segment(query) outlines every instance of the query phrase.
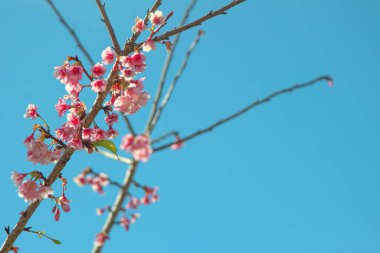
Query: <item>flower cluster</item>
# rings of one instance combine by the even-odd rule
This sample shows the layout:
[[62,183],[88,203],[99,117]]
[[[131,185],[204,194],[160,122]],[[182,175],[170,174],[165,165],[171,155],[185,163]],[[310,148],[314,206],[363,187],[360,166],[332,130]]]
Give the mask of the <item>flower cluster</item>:
[[85,185],[91,185],[93,191],[99,193],[100,195],[104,195],[104,190],[103,188],[109,184],[109,179],[107,175],[105,173],[95,174],[92,172],[91,168],[87,168],[77,176],[74,178],[74,182],[79,186],[83,187]]
[[[24,173],[20,173],[13,171],[11,177],[11,178],[14,183],[18,188],[18,195],[26,201],[31,203],[37,201],[41,201],[54,193],[54,192],[50,186],[46,186],[43,184],[44,178],[42,174],[38,172]],[[31,179],[25,179],[29,174]]]
[[147,162],[150,157],[150,156],[153,151],[151,147],[150,140],[150,138],[144,135],[132,136],[134,135],[128,134],[123,137],[122,142],[119,148],[128,152],[131,152],[134,158],[135,159],[139,161]]

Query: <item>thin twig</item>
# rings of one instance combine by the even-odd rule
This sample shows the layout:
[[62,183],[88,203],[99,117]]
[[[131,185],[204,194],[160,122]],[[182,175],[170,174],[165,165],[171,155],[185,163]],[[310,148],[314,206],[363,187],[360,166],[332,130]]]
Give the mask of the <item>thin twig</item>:
[[[152,122],[154,118],[157,108],[158,103],[161,98],[162,91],[165,83],[168,71],[172,61],[173,55],[175,51],[180,38],[180,33],[175,36],[171,48],[172,49],[167,52],[167,55],[164,63],[159,82],[155,98],[153,102],[148,121],[145,131],[146,133],[150,132]],[[180,27],[184,26],[188,19],[190,14],[194,7],[197,2],[197,0],[192,0],[189,5],[185,11],[179,26]]]
[[205,33],[201,30],[200,30],[188,50],[181,66],[179,70],[176,74],[173,81],[165,95],[162,101],[160,106],[157,110],[153,120],[151,124],[150,131],[151,133],[158,121],[162,112],[170,99],[173,92],[180,77],[182,76],[183,72],[187,65],[191,54],[199,42],[200,41],[200,37]]
[[[130,39],[126,40],[123,51],[121,54],[122,55],[127,55],[134,50],[136,40],[137,40],[141,33],[142,32],[135,32]],[[155,12],[162,3],[162,0],[156,0],[156,1],[153,5],[147,12],[143,20],[143,21],[146,26],[149,20],[149,13],[154,12]],[[141,43],[140,47],[141,47],[143,43]]]
[[111,39],[112,40],[113,46],[117,54],[120,54],[121,49],[115,34],[114,30],[106,12],[105,8],[105,4],[102,4],[100,0],[96,0],[97,5],[101,13],[102,17],[102,19],[101,19],[105,24]]
[[151,146],[152,145],[156,143],[160,142],[168,138],[168,137],[175,136],[173,137],[178,136],[179,136],[178,132],[176,131],[173,131],[166,133],[161,136],[157,138],[152,140],[151,142]]
[[137,135],[136,134],[132,125],[127,115],[126,115],[122,113],[121,114],[127,126],[129,131],[132,135],[133,136]]
[[95,63],[92,59],[90,55],[81,42],[75,32],[68,24],[53,2],[52,0],[46,0],[49,5],[50,5],[52,9],[59,19],[59,20],[63,25],[69,32],[75,41],[78,47],[83,53],[90,64],[93,66]]
[[[309,86],[313,85],[323,80],[328,81],[332,81],[332,78],[328,76],[321,76],[305,83],[301,84],[294,85],[294,86],[277,91],[262,99],[257,100],[242,109],[231,115],[223,119],[222,119],[207,127],[197,131],[181,139],[184,142],[211,131],[215,128],[230,121],[235,118],[247,112],[253,108],[261,104],[267,103],[273,98],[283,94],[292,92],[298,89],[305,88]],[[170,143],[154,148],[154,152],[160,151],[165,149],[178,142],[179,141],[175,141]]]
[[[210,11],[209,13],[202,17],[184,26],[172,29],[172,30],[165,33],[159,36],[154,37],[152,40],[156,42],[159,42],[164,40],[168,40],[168,38],[177,34],[181,33],[194,27],[197,26],[201,25],[203,22],[215,17],[219,15],[224,15],[228,9],[230,9],[246,1],[247,0],[234,0],[229,4],[216,11]],[[135,45],[137,46],[138,48],[142,46],[144,42],[142,42]]]

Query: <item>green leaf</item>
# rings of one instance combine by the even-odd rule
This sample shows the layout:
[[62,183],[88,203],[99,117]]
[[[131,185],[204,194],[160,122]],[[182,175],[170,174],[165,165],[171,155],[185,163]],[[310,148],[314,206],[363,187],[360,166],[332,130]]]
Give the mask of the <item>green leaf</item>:
[[117,155],[117,149],[115,145],[112,141],[108,140],[99,140],[101,141],[96,141],[92,143],[95,147],[98,147],[99,146],[104,148],[110,151],[114,154]]
[[59,245],[62,244],[59,240],[55,239],[51,239],[54,243]]

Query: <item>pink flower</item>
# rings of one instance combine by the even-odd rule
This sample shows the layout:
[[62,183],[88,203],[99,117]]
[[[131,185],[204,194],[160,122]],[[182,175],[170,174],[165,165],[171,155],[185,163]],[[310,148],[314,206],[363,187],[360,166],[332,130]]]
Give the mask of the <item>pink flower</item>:
[[77,84],[82,78],[83,72],[83,68],[81,66],[75,65],[73,65],[68,68],[67,76],[68,82],[68,83],[75,84]]
[[129,81],[137,74],[135,72],[130,69],[123,69],[121,70],[122,74],[121,76],[125,78],[128,82]]
[[153,13],[149,13],[149,19],[153,25],[163,25],[165,20],[165,16],[164,18],[162,11],[157,10]]
[[144,22],[141,18],[137,17],[135,20],[135,24],[132,28],[132,32],[134,33],[141,32],[144,30],[145,30],[146,27]]
[[60,209],[56,206],[55,205],[52,211],[54,213],[55,213],[54,219],[56,220],[54,221],[59,221],[60,217]]
[[153,151],[150,145],[150,139],[144,135],[140,135],[135,137],[129,134],[125,136],[124,135],[122,142],[120,146],[120,149],[122,149],[128,152],[131,152],[134,158],[135,159],[139,161],[147,162],[150,157],[150,156]]
[[68,72],[67,67],[67,66],[66,64],[62,66],[58,66],[54,67],[54,77],[59,80],[62,82],[60,83],[66,84],[67,82],[67,75],[68,77],[67,70]]
[[146,66],[145,62],[146,58],[143,54],[139,52],[136,52],[130,56],[125,57],[123,61],[121,62],[124,64],[128,67],[133,71],[140,73],[145,71]]
[[101,77],[105,74],[106,70],[105,66],[102,64],[98,63],[94,65],[91,69],[92,75],[97,78]]
[[137,209],[139,204],[140,204],[140,202],[138,198],[134,197],[132,197],[128,203],[127,202],[126,209]]
[[127,231],[129,230],[129,226],[131,223],[128,217],[124,216],[122,217],[121,217],[119,222],[121,226],[123,226],[126,231]]
[[103,64],[107,65],[112,63],[115,59],[115,54],[111,48],[112,47],[107,47],[106,49],[102,51],[101,55]]
[[171,149],[173,150],[177,150],[183,147],[184,143],[180,138],[179,136],[176,136],[176,141],[175,143],[171,145]]
[[86,179],[84,174],[82,173],[80,174],[73,179],[73,180],[78,186],[83,187],[86,183]]
[[141,197],[140,203],[147,205],[153,203],[157,202],[159,198],[158,194],[157,193],[158,189],[157,187],[153,188],[148,187],[144,187],[145,195],[142,199]]
[[33,202],[38,200],[40,201],[46,198],[50,195],[54,193],[54,191],[48,186],[43,186],[39,187],[35,181],[29,179],[24,182],[20,185],[18,189],[18,196],[24,198],[25,202]]
[[39,163],[43,165],[46,164],[50,164],[50,163],[59,159],[59,154],[54,152],[55,151],[49,151],[46,144],[40,140],[35,140],[33,139],[26,143],[24,142],[27,148],[27,158],[28,160],[33,162],[34,164]]
[[110,114],[108,114],[105,118],[105,120],[108,126],[109,124],[109,126],[113,125],[113,124],[118,122],[118,115],[114,113]]
[[104,208],[97,208],[96,210],[96,214],[99,216],[103,214],[104,214],[105,210]]
[[68,113],[70,114],[67,114],[67,125],[70,127],[76,128],[76,127],[80,126],[80,120],[81,122],[80,118],[72,113]]
[[61,128],[57,128],[55,131],[55,136],[60,139],[64,141],[70,141],[74,136],[77,132],[76,129],[70,126],[66,123]]
[[91,128],[83,128],[82,133],[82,139],[85,140],[90,140],[91,137],[93,133],[93,129]]
[[132,134],[128,134],[123,137],[122,142],[120,146],[120,149],[127,151],[131,151],[132,149],[133,144],[134,142],[134,138]]
[[24,118],[28,118],[35,119],[39,116],[37,112],[38,106],[37,106],[33,104],[29,104],[26,110],[26,113],[24,114]]
[[334,85],[334,84],[333,80],[328,80],[328,85],[329,87],[333,87]]
[[149,159],[152,152],[153,152],[151,147],[150,144],[150,139],[147,137],[143,135],[140,135],[135,137],[134,142],[132,149],[132,154],[135,159],[139,161],[147,162]]
[[148,52],[152,50],[155,50],[156,49],[156,45],[154,41],[150,39],[148,39],[148,40],[144,42],[143,47],[143,51]]
[[78,97],[78,95],[81,91],[83,87],[82,86],[81,84],[77,83],[69,83],[67,84],[66,84],[65,88],[68,93],[69,94],[74,97]]
[[74,148],[75,150],[79,150],[83,149],[83,145],[82,141],[79,137],[77,134],[75,137],[73,137],[70,141],[69,139],[68,146]]
[[64,193],[62,193],[62,196],[57,200],[59,200],[59,204],[62,206],[62,210],[65,212],[69,212],[70,210],[70,208],[69,203],[72,202],[68,199],[66,197]]
[[106,240],[109,240],[110,238],[107,234],[103,233],[100,233],[96,235],[96,240],[95,238],[94,245],[97,246],[103,246]]
[[59,117],[62,117],[65,112],[72,107],[68,105],[67,105],[66,101],[64,99],[60,98],[59,97],[58,102],[55,106],[55,108],[58,113]]
[[96,92],[103,92],[105,90],[106,86],[105,80],[103,79],[98,79],[100,80],[95,80],[91,82],[91,86],[93,91]]
[[15,171],[13,171],[11,175],[11,180],[13,181],[16,186],[20,186],[22,183],[24,179],[28,174],[20,173],[19,173]]
[[94,127],[93,132],[91,137],[92,141],[97,141],[107,139],[107,132],[102,129],[101,130],[98,126]]
[[112,126],[109,126],[109,128],[107,132],[108,138],[113,139],[119,135],[118,131],[112,128]]
[[131,215],[131,221],[130,219],[131,224],[135,223],[137,219],[141,216],[139,213],[134,213],[132,214]]

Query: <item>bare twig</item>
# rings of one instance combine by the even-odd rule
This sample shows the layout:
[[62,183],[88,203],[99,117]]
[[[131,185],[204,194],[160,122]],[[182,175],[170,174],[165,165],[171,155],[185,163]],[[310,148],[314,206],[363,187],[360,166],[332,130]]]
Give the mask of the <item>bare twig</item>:
[[[159,36],[154,37],[152,40],[156,42],[166,40],[170,37],[190,29],[196,26],[200,26],[203,22],[220,15],[226,14],[227,10],[232,8],[239,4],[240,4],[246,1],[247,0],[235,0],[231,2],[231,3],[216,11],[210,11],[209,13],[202,17],[188,24],[187,25],[172,29],[172,30],[165,33]],[[136,47],[141,47],[143,44],[143,42],[136,44]]]
[[75,41],[78,47],[83,53],[90,64],[93,65],[95,64],[90,55],[81,42],[75,32],[68,24],[53,2],[52,0],[46,0],[49,5],[50,5],[52,9],[59,19],[59,20],[63,25],[69,32]]
[[[109,235],[119,213],[119,212],[122,208],[125,199],[128,195],[128,191],[132,181],[138,165],[138,162],[133,162],[127,170],[123,182],[123,186],[121,190],[119,192],[116,198],[112,208],[110,212],[109,212],[102,230],[103,233]],[[93,250],[92,248],[92,253],[100,253],[103,247],[103,245],[94,245]]]
[[117,54],[120,54],[121,49],[115,34],[114,30],[106,12],[104,3],[103,5],[100,0],[96,0],[97,5],[100,11],[102,16],[102,20],[105,24],[111,39],[113,44],[113,46]]
[[[155,115],[158,103],[161,98],[162,91],[164,86],[169,68],[172,61],[173,55],[175,51],[180,38],[180,33],[175,36],[175,37],[172,44],[171,49],[167,54],[163,67],[160,78],[155,98],[153,102],[152,106],[147,125],[146,126],[145,132],[150,132],[151,125]],[[187,21],[192,10],[197,2],[197,0],[192,0],[189,5],[185,11],[182,19],[179,25],[179,27],[180,27],[184,26]]]
[[204,31],[200,30],[188,50],[181,66],[179,70],[176,74],[173,81],[165,95],[162,101],[160,106],[157,110],[153,120],[151,124],[150,131],[152,131],[156,125],[159,119],[162,112],[170,99],[173,92],[180,77],[182,76],[183,72],[187,65],[191,54],[199,42],[200,38],[203,35]]
[[172,136],[179,136],[178,132],[176,131],[173,131],[166,133],[161,136],[157,138],[152,140],[151,143],[152,146],[154,144],[160,142]]
[[136,134],[132,125],[127,115],[126,115],[122,113],[121,114],[127,126],[130,133],[134,136],[136,135]]
[[[332,81],[332,78],[328,76],[321,76],[305,83],[296,85],[277,91],[262,99],[257,100],[242,109],[231,115],[223,119],[222,119],[207,127],[197,131],[181,139],[184,142],[211,131],[215,128],[234,119],[239,116],[247,112],[253,108],[261,104],[267,103],[273,98],[283,94],[292,92],[298,89],[305,88],[315,84],[322,80],[327,81]],[[154,148],[154,152],[160,151],[165,149],[178,142],[179,141],[175,141],[170,143]]]

